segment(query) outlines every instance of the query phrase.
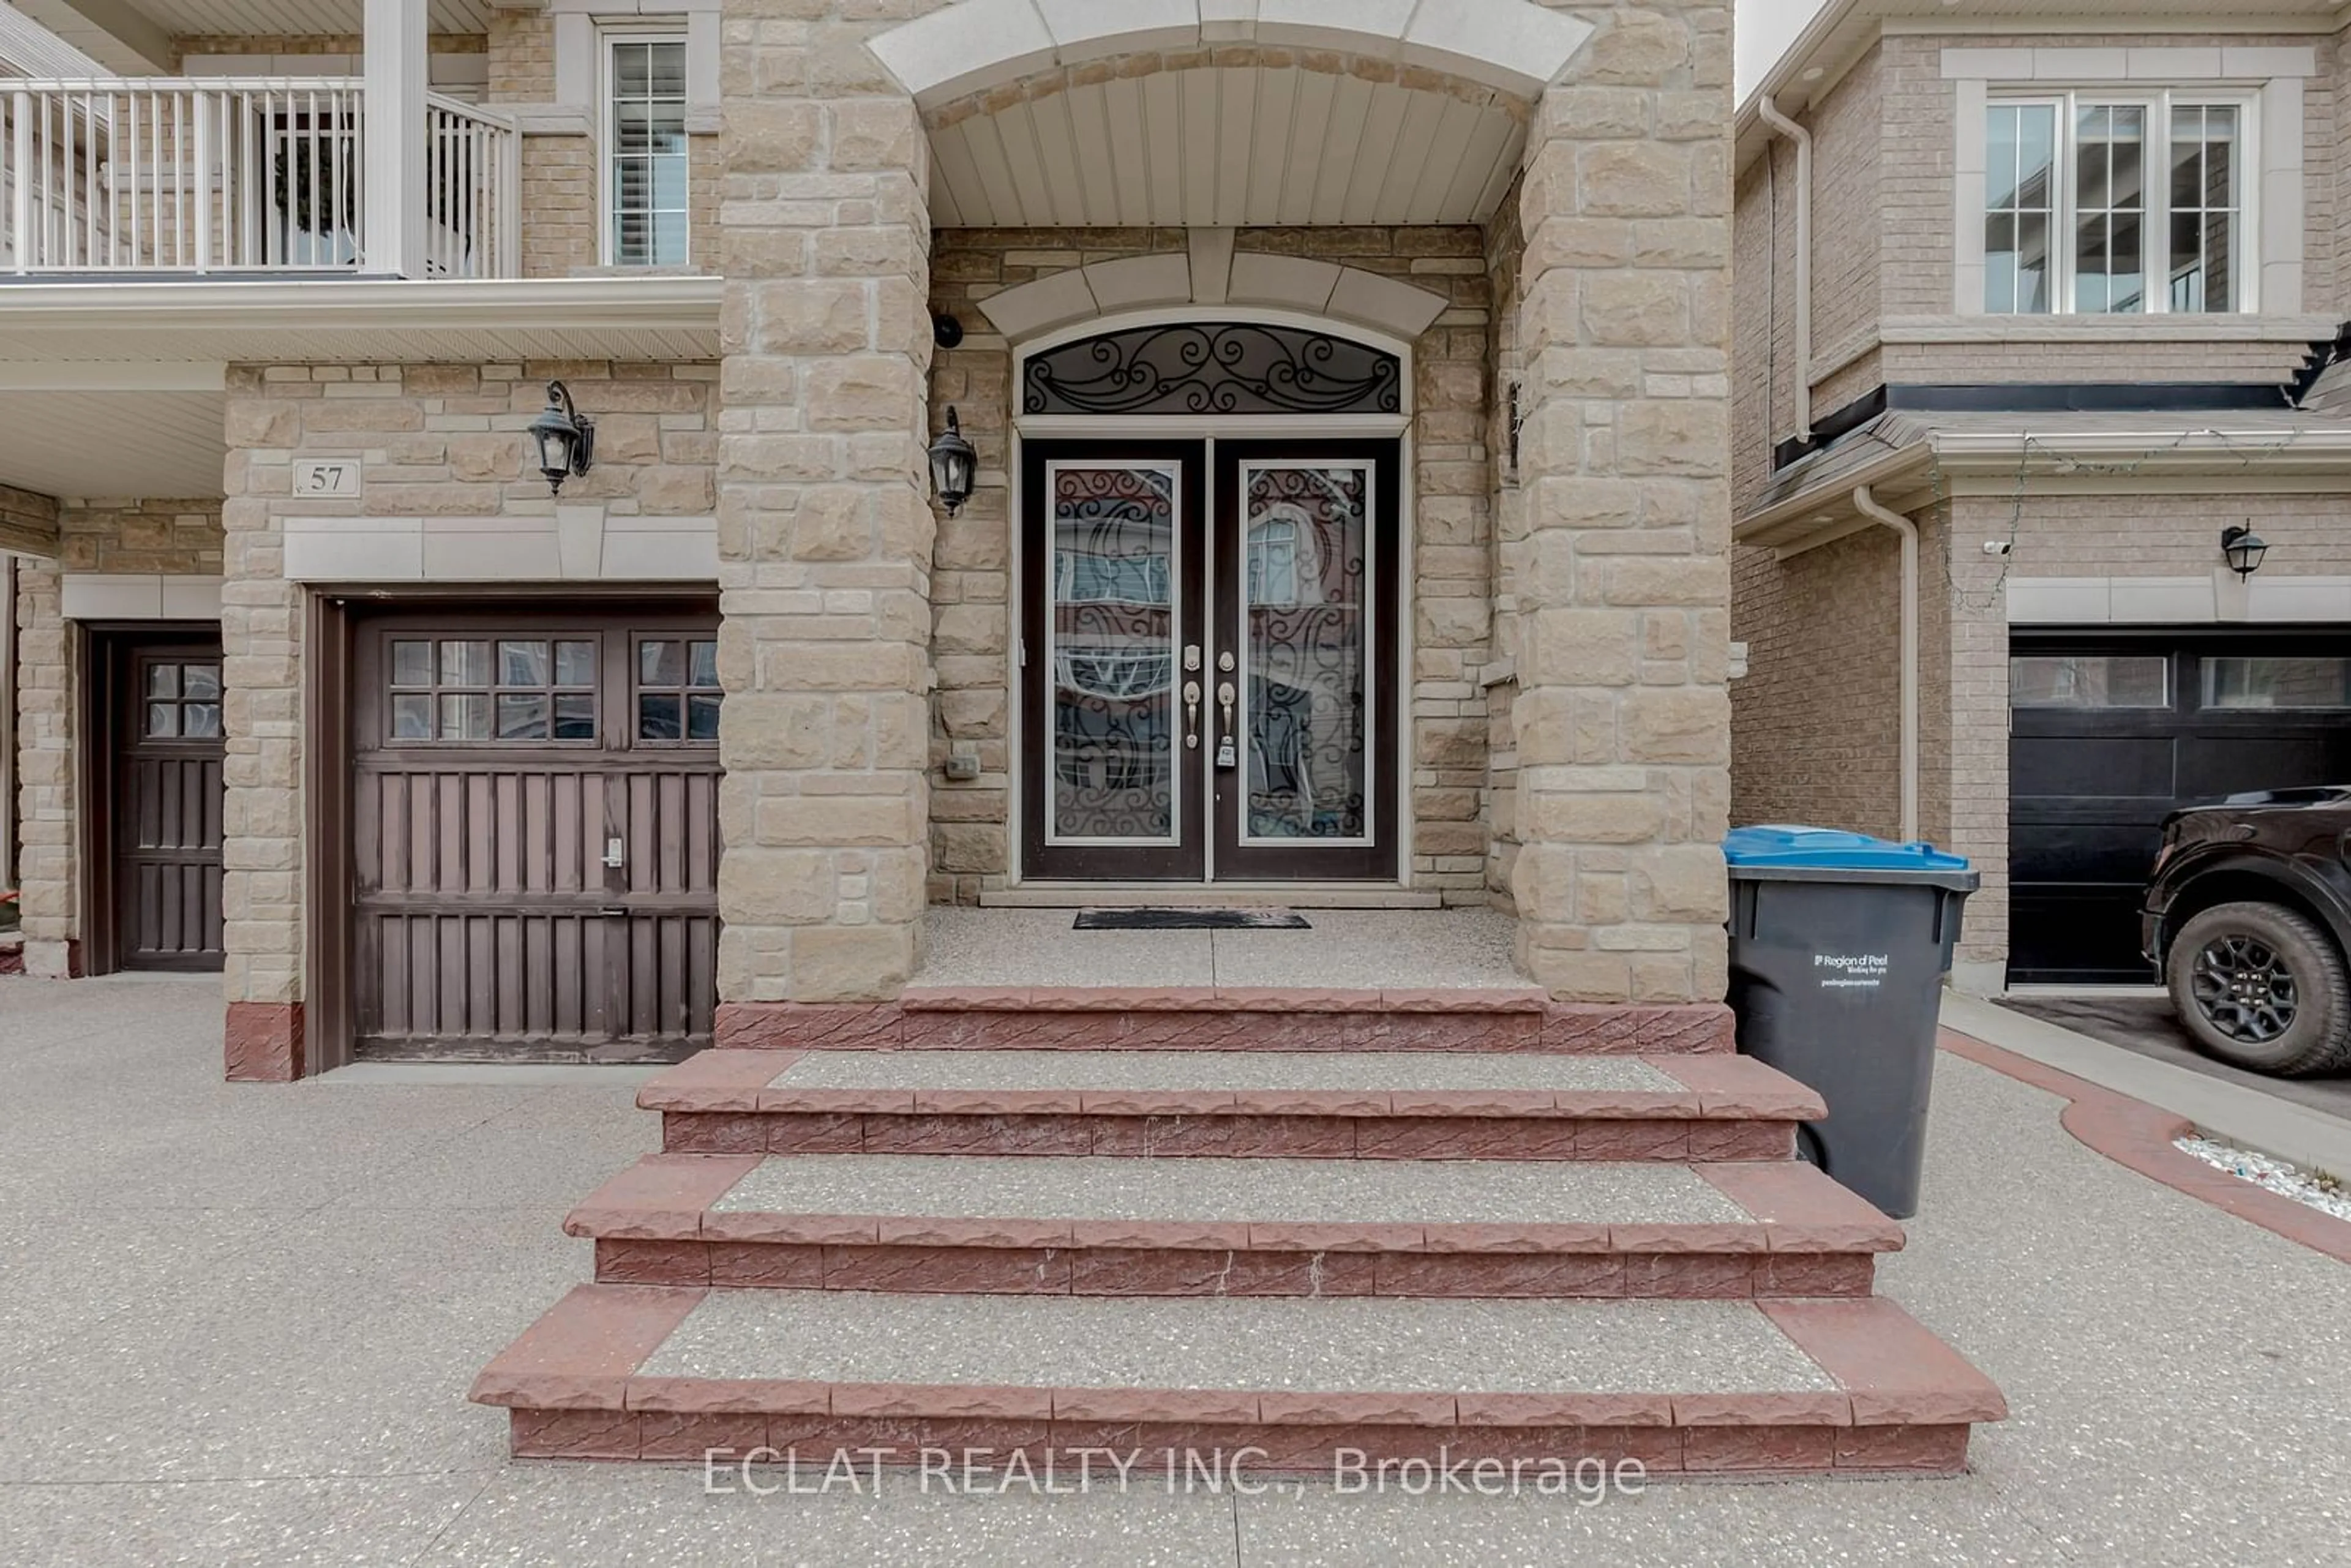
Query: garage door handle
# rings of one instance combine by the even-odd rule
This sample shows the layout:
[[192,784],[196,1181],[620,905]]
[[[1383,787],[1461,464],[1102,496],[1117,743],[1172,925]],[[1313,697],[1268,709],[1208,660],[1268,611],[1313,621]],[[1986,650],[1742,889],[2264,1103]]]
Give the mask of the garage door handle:
[[607,917],[626,917],[632,913],[627,906],[618,905],[607,905],[600,908],[600,915]]

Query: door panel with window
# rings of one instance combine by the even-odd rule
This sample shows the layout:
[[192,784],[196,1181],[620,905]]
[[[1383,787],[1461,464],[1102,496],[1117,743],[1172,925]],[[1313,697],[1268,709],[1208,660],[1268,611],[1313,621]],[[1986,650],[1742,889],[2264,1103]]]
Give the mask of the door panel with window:
[[353,967],[359,1055],[671,1060],[708,1043],[716,1002],[718,690],[715,619],[704,612],[650,612],[609,616],[402,616],[362,622],[353,660]]
[[2194,634],[2158,631],[2140,635],[2018,636],[2011,646],[2011,979],[2023,983],[2150,980],[2154,975],[2138,955],[2137,909],[2167,814],[2180,807],[2240,792],[2351,780],[2351,641],[2308,632]]
[[221,652],[218,645],[141,643],[127,638],[117,645],[114,666],[121,683],[112,821],[105,826],[111,837],[115,908],[112,962],[125,970],[217,971],[225,965],[223,913],[225,755]]
[[1395,660],[1400,530],[1395,442],[1332,441],[1279,443],[1033,443],[1025,449],[1023,870],[1034,878],[1116,880],[1393,877],[1396,865]]

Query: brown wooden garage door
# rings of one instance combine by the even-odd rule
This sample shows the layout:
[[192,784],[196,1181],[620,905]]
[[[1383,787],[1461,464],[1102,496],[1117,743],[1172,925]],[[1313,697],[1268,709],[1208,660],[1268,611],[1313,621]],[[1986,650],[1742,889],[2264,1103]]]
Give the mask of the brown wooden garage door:
[[673,1061],[709,1044],[716,1000],[718,757],[715,614],[618,612],[601,615],[407,615],[360,622],[352,663],[354,1045],[357,1055],[505,1060]]

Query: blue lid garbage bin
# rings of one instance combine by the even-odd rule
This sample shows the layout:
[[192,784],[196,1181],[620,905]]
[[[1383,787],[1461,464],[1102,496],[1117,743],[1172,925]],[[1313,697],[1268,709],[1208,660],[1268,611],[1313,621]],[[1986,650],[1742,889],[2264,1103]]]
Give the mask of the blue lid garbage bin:
[[1829,1105],[1827,1118],[1802,1130],[1803,1153],[1834,1178],[1896,1219],[1917,1213],[1941,986],[1959,934],[1964,902],[1980,881],[1967,861],[1920,843],[1899,843],[1855,833],[1798,825],[1736,829],[1724,841],[1731,884],[1730,993],[1740,1049],[1816,1090]]

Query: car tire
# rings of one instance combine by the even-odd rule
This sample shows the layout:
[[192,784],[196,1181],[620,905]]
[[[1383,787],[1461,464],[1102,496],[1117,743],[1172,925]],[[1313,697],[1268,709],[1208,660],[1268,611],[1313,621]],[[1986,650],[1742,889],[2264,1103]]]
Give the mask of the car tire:
[[2351,1066],[2351,974],[2333,940],[2306,916],[2279,904],[2245,902],[2217,905],[2189,919],[2170,946],[2167,965],[2168,989],[2182,1025],[2208,1054],[2241,1069],[2279,1076],[2319,1075]]

